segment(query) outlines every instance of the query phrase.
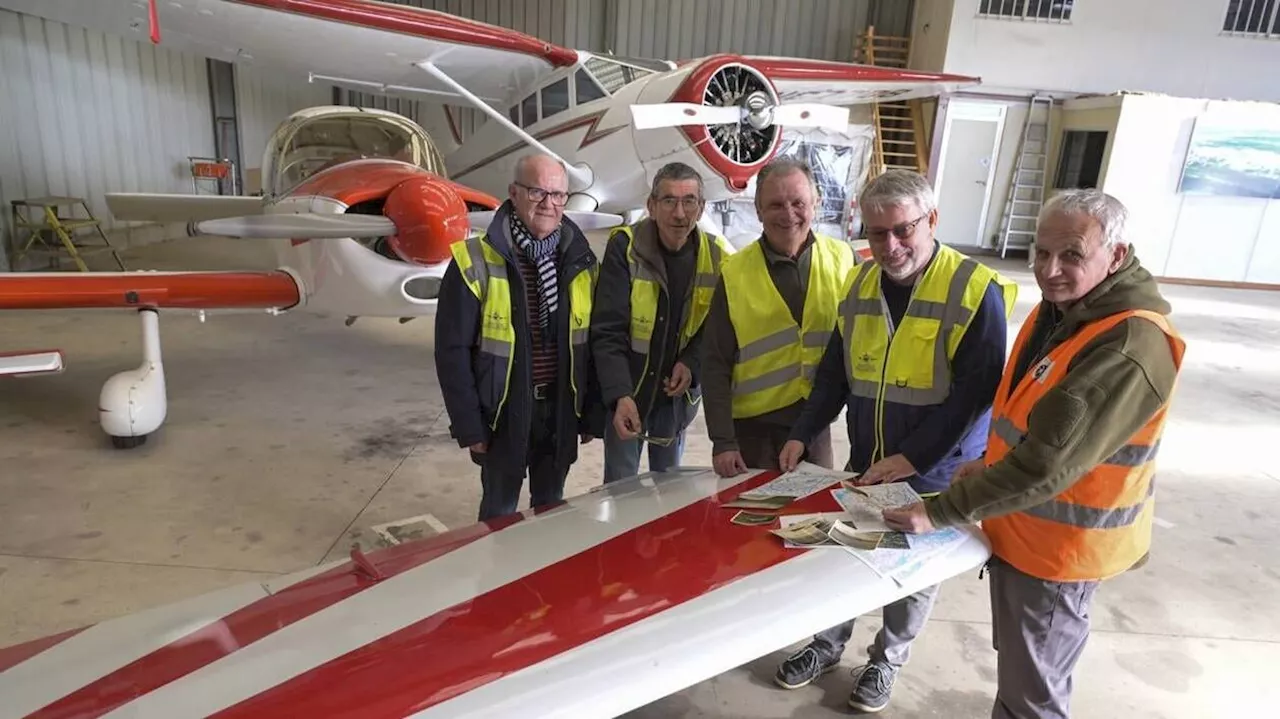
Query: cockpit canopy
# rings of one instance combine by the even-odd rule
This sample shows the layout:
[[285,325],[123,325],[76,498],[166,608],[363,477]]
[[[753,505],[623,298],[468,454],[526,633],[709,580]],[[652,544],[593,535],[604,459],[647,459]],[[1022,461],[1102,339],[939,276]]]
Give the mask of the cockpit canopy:
[[280,197],[321,169],[351,160],[365,158],[390,158],[413,164],[442,177],[447,176],[443,157],[426,131],[404,116],[383,110],[339,106],[308,108],[289,117],[273,134],[264,153],[262,178],[264,192],[269,197]]

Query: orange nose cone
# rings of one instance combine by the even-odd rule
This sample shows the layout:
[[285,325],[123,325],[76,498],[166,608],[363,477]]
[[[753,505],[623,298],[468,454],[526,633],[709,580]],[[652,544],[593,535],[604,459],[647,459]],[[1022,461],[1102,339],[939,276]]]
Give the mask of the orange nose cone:
[[406,180],[392,189],[384,203],[383,214],[396,224],[397,234],[389,239],[390,248],[405,262],[424,265],[440,263],[450,258],[450,244],[465,239],[469,228],[466,204],[459,194],[448,184],[433,177],[424,176]]

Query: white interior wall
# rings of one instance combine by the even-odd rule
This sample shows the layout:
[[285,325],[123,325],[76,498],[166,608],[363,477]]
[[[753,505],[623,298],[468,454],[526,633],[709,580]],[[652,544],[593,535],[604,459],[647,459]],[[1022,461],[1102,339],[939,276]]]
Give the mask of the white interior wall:
[[1197,99],[1128,95],[1123,98],[1116,135],[1106,167],[1106,174],[1102,189],[1120,199],[1131,211],[1130,234],[1139,258],[1157,276],[1236,282],[1280,284],[1280,200],[1240,197],[1195,195],[1177,192],[1196,119],[1210,112],[1232,109],[1248,112],[1274,127],[1280,127],[1280,106],[1236,103],[1220,103]]
[[212,119],[205,59],[112,35],[0,10],[0,132],[0,204],[7,236],[10,200],[53,195],[82,197],[108,230],[120,226],[109,213],[103,195],[108,192],[190,192],[188,157],[213,153]]
[[1276,79],[1276,68],[1280,66],[1280,41],[1226,36],[1221,33],[1227,7],[1227,0],[1090,0],[1075,3],[1069,24],[976,17],[981,0],[955,0],[946,47],[945,71],[982,77],[985,88],[1026,88],[1093,93],[1128,91],[1158,92],[1181,96],[1245,100],[1280,100],[1280,83]]
[[942,72],[946,59],[948,39],[955,0],[916,0],[911,32],[911,50],[909,66],[914,69],[931,72]]

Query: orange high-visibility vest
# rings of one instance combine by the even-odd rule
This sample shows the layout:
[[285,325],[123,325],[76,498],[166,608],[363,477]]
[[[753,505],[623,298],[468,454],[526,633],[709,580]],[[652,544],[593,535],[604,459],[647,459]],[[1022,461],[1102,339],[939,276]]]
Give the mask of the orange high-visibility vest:
[[[1026,574],[1050,581],[1102,580],[1125,572],[1147,553],[1151,543],[1155,460],[1169,405],[1168,400],[1126,444],[1056,497],[1025,510],[983,520],[982,527],[991,541],[994,554]],[[1062,380],[1075,356],[1098,336],[1130,317],[1139,317],[1157,324],[1167,336],[1176,368],[1180,367],[1186,345],[1164,316],[1150,311],[1124,311],[1088,324],[1028,370],[1015,389],[1010,387],[1015,365],[1027,347],[1039,309],[1037,305],[1021,328],[995,397],[985,462],[988,467],[1004,458],[1025,436],[1029,415],[1043,396]]]

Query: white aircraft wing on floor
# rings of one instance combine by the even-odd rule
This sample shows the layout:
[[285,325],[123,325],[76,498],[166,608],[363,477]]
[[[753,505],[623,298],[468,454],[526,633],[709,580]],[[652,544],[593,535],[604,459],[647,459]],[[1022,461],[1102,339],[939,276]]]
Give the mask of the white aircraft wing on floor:
[[[935,555],[901,583],[881,577],[844,548],[787,549],[766,527],[734,525],[726,502],[778,475],[759,471],[724,480],[709,470],[687,469],[614,483],[547,510],[518,514],[377,551],[261,584],[244,585],[0,651],[0,717],[40,716],[173,717],[351,716],[444,718],[616,716],[808,637],[814,633],[984,564],[990,548],[979,529],[965,527],[947,552]],[[795,501],[785,512],[839,511],[829,491]]]

